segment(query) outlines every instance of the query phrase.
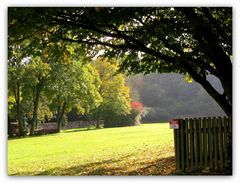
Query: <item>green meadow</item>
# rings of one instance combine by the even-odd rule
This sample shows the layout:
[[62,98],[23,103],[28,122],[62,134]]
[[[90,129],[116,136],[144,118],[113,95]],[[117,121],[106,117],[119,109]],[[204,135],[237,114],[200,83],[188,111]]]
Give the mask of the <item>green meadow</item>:
[[64,130],[57,134],[52,134],[40,136],[21,138],[8,140],[8,175],[18,175],[22,176],[35,175],[67,175],[71,176],[78,175],[171,175],[175,169],[173,132],[168,123],[158,123],[156,124],[143,124],[139,126],[115,128],[87,129],[88,128]]

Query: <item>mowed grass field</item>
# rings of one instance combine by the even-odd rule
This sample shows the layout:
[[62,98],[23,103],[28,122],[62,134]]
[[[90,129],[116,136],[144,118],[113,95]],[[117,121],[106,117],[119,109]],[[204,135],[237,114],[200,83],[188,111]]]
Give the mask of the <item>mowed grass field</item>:
[[87,128],[66,130],[60,133],[47,135],[42,136],[8,140],[8,175],[67,175],[71,176],[76,175],[171,175],[175,169],[173,132],[169,127],[169,123],[158,123],[156,124],[143,124],[139,126],[129,127],[98,129],[87,130]]

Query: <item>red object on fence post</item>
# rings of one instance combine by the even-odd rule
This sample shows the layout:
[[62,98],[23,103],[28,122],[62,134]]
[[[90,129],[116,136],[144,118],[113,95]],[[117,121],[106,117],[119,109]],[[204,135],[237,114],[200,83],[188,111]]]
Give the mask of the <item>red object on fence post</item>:
[[174,120],[170,120],[169,124],[170,122],[170,128],[173,129],[179,129],[179,125],[180,121],[179,119],[172,119]]

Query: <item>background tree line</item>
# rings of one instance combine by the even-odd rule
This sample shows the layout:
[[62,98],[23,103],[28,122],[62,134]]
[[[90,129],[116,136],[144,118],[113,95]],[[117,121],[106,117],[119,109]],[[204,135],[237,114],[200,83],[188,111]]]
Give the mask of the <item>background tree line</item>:
[[[200,85],[194,81],[190,81],[183,76],[178,74],[161,74],[154,73],[146,75],[136,75],[127,77],[127,83],[131,89],[131,94],[133,101],[138,101],[143,102],[144,106],[148,107],[148,113],[144,118],[143,116],[142,122],[159,122],[168,121],[174,118],[199,117],[214,116],[223,116],[224,112]],[[214,87],[220,92],[223,90],[220,83],[217,79],[212,76],[209,76],[209,80]]]
[[[66,121],[66,114],[75,109],[78,115],[87,115],[89,120],[96,120],[97,122],[104,119],[104,127],[130,125],[134,125],[134,117],[131,116],[131,108],[130,104],[131,100],[129,87],[125,85],[125,78],[123,74],[117,73],[117,61],[106,58],[100,58],[93,61],[85,55],[81,56],[74,45],[60,45],[50,44],[38,53],[23,57],[23,52],[21,45],[16,44],[9,54],[8,67],[8,112],[9,120],[16,120],[19,125],[20,136],[26,134],[26,124],[30,129],[30,135],[34,135],[34,130],[38,128],[40,123],[44,123],[54,118],[57,123],[58,132]],[[97,123],[97,129],[100,125]]]

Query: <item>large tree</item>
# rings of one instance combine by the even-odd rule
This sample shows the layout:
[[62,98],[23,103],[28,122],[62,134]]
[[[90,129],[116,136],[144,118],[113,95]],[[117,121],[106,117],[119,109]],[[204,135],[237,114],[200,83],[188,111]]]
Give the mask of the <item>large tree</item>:
[[[60,40],[67,42],[75,42],[92,48],[89,54],[96,55],[98,51],[104,49],[107,56],[121,56],[120,70],[130,72],[128,73],[173,72],[188,75],[201,85],[218,104],[228,116],[232,114],[232,64],[231,60],[232,50],[232,8],[214,7],[209,8],[205,7],[193,8],[194,7],[182,8],[141,7],[135,8],[110,8],[78,8],[74,8],[9,8],[9,44],[19,42],[30,38],[32,41],[26,49],[31,51],[32,45],[37,45],[41,47],[47,42],[56,42]],[[212,86],[207,77],[210,74],[215,76],[220,80],[224,92],[220,93]],[[48,36],[48,40],[40,38],[43,34]],[[34,20],[28,17],[36,17]]]
[[[24,135],[24,128],[23,117],[22,100],[21,91],[23,87],[22,76],[23,78],[24,71],[23,67],[20,63],[16,62],[15,65],[16,66],[9,65],[8,70],[8,116],[12,119],[16,119],[19,124],[19,134],[20,136]],[[11,125],[9,122],[8,127],[10,129],[11,129]]]
[[74,108],[76,108],[80,114],[84,114],[88,113],[91,109],[95,108],[102,102],[102,98],[98,92],[98,89],[100,85],[100,81],[98,77],[97,73],[94,69],[90,64],[85,64],[81,61],[73,61],[67,64],[57,63],[52,66],[52,73],[50,78],[51,80],[48,85],[46,93],[51,104],[50,106],[52,111],[55,112],[59,132],[61,128],[63,123],[63,118],[66,113],[70,111]]
[[99,89],[99,93],[103,99],[102,103],[96,108],[92,110],[91,114],[92,118],[97,121],[96,127],[99,128],[99,120],[104,120],[104,127],[108,127],[121,126],[127,125],[127,123],[131,124],[131,122],[126,122],[127,117],[130,115],[131,108],[130,105],[131,100],[130,95],[130,89],[126,84],[124,75],[120,73],[117,73],[117,61],[106,58],[99,58],[92,62],[92,65],[96,70],[101,81],[101,84]]

